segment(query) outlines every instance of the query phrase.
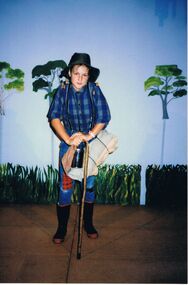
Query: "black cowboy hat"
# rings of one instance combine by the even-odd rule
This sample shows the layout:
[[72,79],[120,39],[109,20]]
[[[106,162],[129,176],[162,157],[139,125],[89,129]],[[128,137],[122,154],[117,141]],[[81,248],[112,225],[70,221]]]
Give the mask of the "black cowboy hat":
[[100,71],[99,69],[91,66],[91,62],[90,57],[88,54],[84,53],[74,53],[71,58],[69,63],[67,67],[61,72],[60,77],[66,77],[68,79],[70,78],[68,73],[69,73],[70,68],[74,66],[75,65],[83,64],[87,66],[89,69],[89,81],[91,82],[95,82],[99,75]]

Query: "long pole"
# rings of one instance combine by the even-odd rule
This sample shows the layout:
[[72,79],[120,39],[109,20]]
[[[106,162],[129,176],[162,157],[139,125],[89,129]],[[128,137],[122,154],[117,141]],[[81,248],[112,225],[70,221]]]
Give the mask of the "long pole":
[[83,182],[81,186],[82,188],[83,186],[83,191],[81,191],[81,202],[79,214],[78,232],[78,236],[77,251],[77,259],[80,259],[81,257],[81,252],[82,240],[83,228],[83,224],[84,206],[85,198],[87,182],[88,165],[89,155],[89,145],[87,141],[86,144],[84,155],[84,167],[83,172],[84,170],[83,177]]

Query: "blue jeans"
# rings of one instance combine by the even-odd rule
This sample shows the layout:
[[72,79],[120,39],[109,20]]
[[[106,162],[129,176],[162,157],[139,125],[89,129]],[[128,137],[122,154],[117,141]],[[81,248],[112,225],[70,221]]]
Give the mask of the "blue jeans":
[[[61,160],[62,160],[63,155],[65,154],[69,147],[67,144],[62,141],[60,144],[59,155],[59,191],[58,204],[61,205],[70,205],[71,203],[71,197],[73,193],[74,189],[75,181],[68,177],[67,176],[64,171]],[[95,176],[89,176],[87,179],[87,189],[85,198],[85,202],[92,203],[93,203],[95,199],[94,184],[95,180]]]

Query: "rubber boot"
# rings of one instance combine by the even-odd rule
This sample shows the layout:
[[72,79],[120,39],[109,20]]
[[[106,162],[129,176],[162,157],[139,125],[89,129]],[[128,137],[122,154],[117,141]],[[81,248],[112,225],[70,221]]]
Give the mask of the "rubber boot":
[[98,233],[96,229],[94,228],[93,223],[93,215],[94,203],[89,203],[85,202],[84,207],[84,213],[83,218],[84,224],[84,228],[87,233],[87,236],[90,238],[94,239],[98,238]]
[[67,232],[67,227],[68,221],[70,214],[70,205],[66,206],[60,206],[56,205],[57,212],[58,226],[57,230],[54,236],[53,237],[53,241],[55,244],[59,244],[63,242]]

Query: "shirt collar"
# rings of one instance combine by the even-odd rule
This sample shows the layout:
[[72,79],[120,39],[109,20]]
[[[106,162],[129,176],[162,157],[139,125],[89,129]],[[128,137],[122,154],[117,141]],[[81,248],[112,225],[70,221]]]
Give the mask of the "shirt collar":
[[75,90],[75,89],[71,83],[71,86],[70,86],[74,94],[78,93],[82,93],[80,94],[84,93],[85,89],[86,91],[87,86],[88,85],[86,85],[79,90],[80,91]]

